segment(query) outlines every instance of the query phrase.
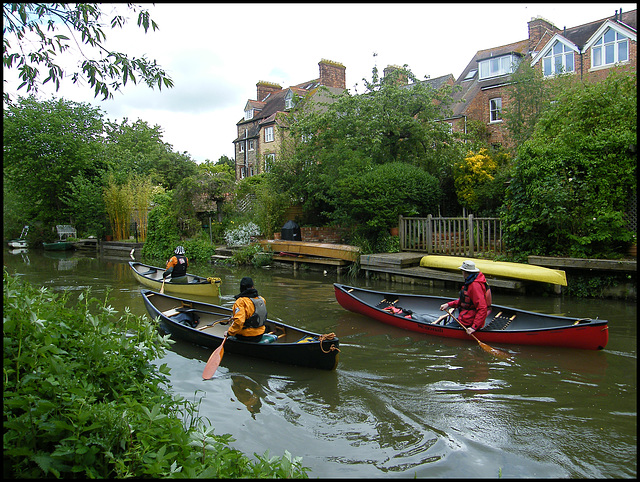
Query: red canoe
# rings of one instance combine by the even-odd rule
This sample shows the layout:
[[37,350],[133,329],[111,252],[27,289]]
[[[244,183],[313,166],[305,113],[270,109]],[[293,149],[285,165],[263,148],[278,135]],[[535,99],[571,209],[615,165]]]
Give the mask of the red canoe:
[[[493,305],[482,329],[473,333],[479,340],[486,343],[552,346],[571,348],[599,350],[604,348],[608,341],[608,321],[588,318],[575,318],[531,312],[498,305]],[[395,294],[370,290],[334,283],[335,295],[339,304],[347,310],[367,316],[384,323],[404,329],[436,336],[474,341],[453,319],[446,318],[437,324],[432,324],[436,319],[446,314],[438,308],[450,298],[411,294]]]

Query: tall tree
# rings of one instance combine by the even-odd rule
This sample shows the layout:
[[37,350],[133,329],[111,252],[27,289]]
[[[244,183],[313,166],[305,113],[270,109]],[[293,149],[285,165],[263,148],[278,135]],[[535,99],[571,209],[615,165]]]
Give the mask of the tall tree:
[[150,180],[155,184],[160,184],[166,189],[170,190],[175,188],[183,178],[197,174],[197,165],[188,154],[174,152],[172,146],[162,140],[163,133],[162,128],[158,125],[151,127],[146,121],[138,120],[132,123],[126,118],[121,123],[109,122],[105,125],[108,156],[116,172],[118,183],[122,184],[128,181],[132,174],[138,175],[151,176]]
[[503,208],[505,227],[505,240],[511,249],[522,253],[582,257],[613,257],[622,253],[635,234],[635,230],[630,229],[624,217],[626,208],[637,193],[637,80],[635,75],[610,73],[606,80],[593,84],[576,83],[558,95],[557,102],[541,116],[530,139],[520,147]]
[[[70,77],[74,84],[83,79],[94,91],[95,96],[102,95],[103,99],[112,98],[114,93],[129,81],[136,83],[140,78],[151,88],[173,87],[173,81],[157,63],[144,57],[130,57],[126,54],[108,49],[105,20],[111,29],[124,27],[127,18],[118,14],[107,20],[103,10],[105,4],[91,3],[79,3],[75,4],[59,3],[40,4],[30,3],[3,3],[3,64],[6,69],[17,68],[22,82],[18,89],[26,87],[27,92],[37,92],[40,85],[51,81],[58,91],[62,78]],[[151,18],[148,10],[132,4],[126,4],[126,8],[137,15],[137,25],[147,32],[150,26],[154,32],[159,27]],[[73,47],[79,47],[82,58],[77,69],[69,72],[62,67],[58,57],[71,54]],[[41,82],[41,69],[47,73],[47,77]],[[4,100],[10,100],[10,96],[5,91]]]
[[41,102],[32,97],[22,98],[4,110],[3,137],[3,168],[4,180],[10,189],[19,196],[30,219],[38,219],[46,223],[70,222],[74,207],[68,204],[69,185],[77,175],[89,180],[99,179],[108,167],[103,152],[103,118],[100,110],[88,104],[56,99]]
[[[398,162],[414,166],[440,179],[451,172],[450,165],[463,154],[448,125],[440,121],[449,115],[450,90],[446,87],[436,90],[427,82],[418,81],[407,66],[392,71],[381,79],[374,67],[371,81],[365,81],[366,92],[356,95],[344,94],[330,97],[330,102],[318,102],[312,97],[301,100],[287,118],[291,133],[283,154],[272,168],[272,174],[278,180],[280,189],[291,193],[291,198],[303,202],[306,215],[323,215],[325,219],[331,218],[334,211],[346,212],[349,208],[344,197],[334,190],[345,178],[357,183],[358,177],[386,163]],[[400,199],[403,186],[395,186]]]

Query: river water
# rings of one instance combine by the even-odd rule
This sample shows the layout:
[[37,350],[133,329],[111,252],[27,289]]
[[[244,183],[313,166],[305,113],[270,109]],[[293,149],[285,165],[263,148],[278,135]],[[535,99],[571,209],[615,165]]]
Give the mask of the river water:
[[[231,308],[242,276],[252,276],[260,294],[266,298],[270,318],[319,333],[335,333],[340,339],[340,360],[337,370],[330,372],[284,365],[226,353],[213,379],[204,382],[200,376],[211,350],[177,342],[161,362],[169,364],[173,391],[200,403],[200,414],[210,420],[217,434],[232,434],[233,446],[248,454],[282,455],[286,449],[310,468],[309,478],[437,477],[457,478],[508,477],[545,478],[635,478],[637,474],[637,313],[636,302],[539,297],[494,293],[494,303],[533,311],[609,320],[610,341],[604,350],[596,351],[504,345],[494,347],[513,354],[510,362],[493,358],[472,341],[445,339],[404,331],[344,310],[334,299],[333,282],[341,282],[378,290],[457,297],[457,288],[395,283],[380,280],[350,279],[338,274],[280,268],[224,268],[205,264],[190,266],[191,273],[222,278],[220,299],[200,299]],[[88,286],[96,296],[111,288],[112,307],[121,310],[128,306],[134,314],[146,314],[138,285],[130,272],[126,258],[106,258],[94,253],[50,253],[31,249],[24,253],[4,252],[4,266],[35,285],[81,293]]]

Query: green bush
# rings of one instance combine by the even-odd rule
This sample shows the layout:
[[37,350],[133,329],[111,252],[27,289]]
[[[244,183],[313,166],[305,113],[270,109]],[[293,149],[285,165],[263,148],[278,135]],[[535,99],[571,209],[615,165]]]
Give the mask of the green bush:
[[69,291],[57,296],[45,288],[36,288],[8,274],[5,268],[3,275],[3,328],[4,448],[3,473],[5,478],[93,478],[158,477],[214,478],[281,477],[307,478],[307,468],[301,466],[301,460],[286,452],[283,458],[256,455],[256,462],[229,446],[231,435],[214,435],[213,428],[204,424],[194,403],[174,395],[167,389],[169,370],[165,363],[158,367],[152,361],[162,357],[170,342],[169,337],[159,336],[154,322],[132,315],[127,309],[120,315],[108,304],[108,293],[103,302],[91,297],[87,290],[75,300]]
[[353,176],[336,183],[333,194],[337,200],[334,221],[344,225],[357,225],[356,232],[376,245],[378,238],[387,234],[390,228],[398,225],[399,215],[408,216],[425,215],[436,211],[441,195],[438,179],[420,168],[400,162],[393,162],[376,166],[367,172]]
[[635,233],[629,229],[624,217],[625,211],[637,191],[635,146],[637,142],[637,93],[635,76],[610,74],[605,81],[594,84],[576,84],[559,94],[558,101],[541,116],[530,139],[520,147],[502,211],[504,226],[504,238],[510,249],[525,254],[556,256],[607,258],[622,257]]

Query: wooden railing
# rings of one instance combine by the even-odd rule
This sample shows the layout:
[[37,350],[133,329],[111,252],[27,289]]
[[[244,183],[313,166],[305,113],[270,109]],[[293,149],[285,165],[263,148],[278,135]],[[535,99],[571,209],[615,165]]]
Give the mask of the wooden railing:
[[476,218],[472,215],[465,217],[434,217],[430,214],[426,218],[416,217],[399,217],[399,227],[400,247],[401,251],[414,251],[425,252],[429,254],[439,254],[456,255],[473,257],[500,254],[504,253],[504,246],[502,240],[502,226],[499,218]]

